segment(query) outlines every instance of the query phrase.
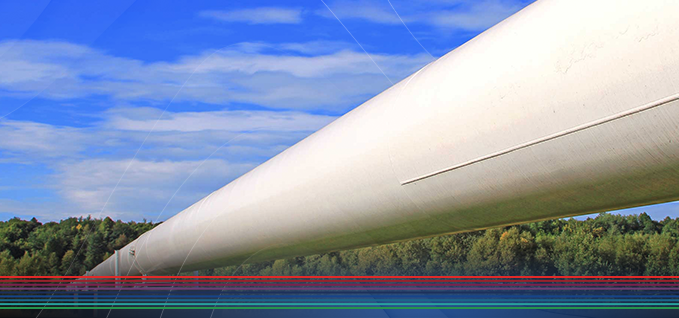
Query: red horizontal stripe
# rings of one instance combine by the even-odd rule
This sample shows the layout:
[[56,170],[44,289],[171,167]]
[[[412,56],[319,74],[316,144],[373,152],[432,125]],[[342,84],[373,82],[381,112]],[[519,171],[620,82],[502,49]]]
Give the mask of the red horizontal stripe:
[[322,283],[329,282],[367,282],[371,283],[388,282],[394,282],[399,283],[404,282],[424,282],[469,283],[473,282],[484,283],[496,282],[519,283],[537,283],[542,282],[547,283],[570,282],[577,283],[584,282],[607,283],[627,282],[650,283],[670,283],[679,282],[677,279],[659,279],[649,280],[631,279],[627,280],[621,279],[594,279],[572,280],[503,280],[496,279],[476,280],[441,280],[429,279],[415,280],[411,279],[397,280],[384,280],[348,279],[344,280],[332,279],[325,280],[321,279],[294,280],[286,279],[264,279],[260,280],[246,279],[224,279],[220,280],[209,277],[184,279],[185,278],[169,279],[139,279],[138,277],[132,278],[122,276],[117,279],[98,279],[84,278],[64,280],[46,280],[38,279],[32,280],[28,279],[18,280],[0,280],[0,286],[13,283],[48,283],[61,284],[65,283],[74,284],[88,284],[100,283],[121,282],[160,283],[166,282],[171,283],[194,283],[198,282],[215,283],[250,282],[254,283],[275,282],[307,282],[311,283],[318,282]]
[[431,284],[423,283],[406,283],[404,284],[390,283],[368,284],[364,283],[335,283],[325,284],[321,283],[307,284],[306,283],[256,284],[247,283],[241,284],[201,284],[197,283],[191,284],[140,284],[130,283],[122,284],[109,283],[105,284],[98,284],[84,285],[80,284],[58,285],[47,284],[35,285],[0,286],[3,289],[38,289],[46,287],[69,288],[87,288],[112,287],[143,287],[147,288],[166,287],[248,287],[268,286],[283,287],[289,286],[330,287],[359,286],[373,287],[390,286],[417,286],[450,287],[462,286],[477,287],[512,287],[516,288],[531,287],[563,287],[567,286],[586,287],[647,287],[652,288],[679,287],[679,284],[665,284],[661,285],[637,284],[534,284],[455,284],[435,283]]
[[402,278],[456,278],[460,279],[495,278],[495,279],[502,278],[544,278],[542,279],[551,278],[549,279],[578,278],[674,278],[679,279],[679,276],[0,276],[0,278],[90,278],[162,278],[166,279],[170,277],[185,278],[204,278],[208,277],[213,278],[298,278],[303,279],[308,278],[312,279],[317,278],[391,278],[395,279]]

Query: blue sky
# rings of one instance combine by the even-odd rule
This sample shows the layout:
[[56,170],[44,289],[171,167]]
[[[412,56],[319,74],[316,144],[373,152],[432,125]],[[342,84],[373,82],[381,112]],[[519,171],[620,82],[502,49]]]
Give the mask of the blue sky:
[[[446,53],[532,2],[516,0],[439,0],[422,2],[402,1],[325,1],[310,1],[3,1],[0,5],[0,218],[35,216],[44,221],[84,215],[105,216],[127,220],[163,220],[244,173],[390,86],[432,60]],[[646,211],[656,218],[678,214],[677,204],[671,203],[631,211]],[[374,64],[331,13],[335,14],[374,60]],[[412,33],[405,28],[395,9]]]

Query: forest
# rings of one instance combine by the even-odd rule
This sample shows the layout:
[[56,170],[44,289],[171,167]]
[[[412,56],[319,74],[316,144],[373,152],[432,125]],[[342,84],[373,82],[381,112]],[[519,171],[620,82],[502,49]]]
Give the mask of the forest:
[[51,222],[43,224],[34,218],[28,221],[15,218],[0,223],[0,275],[4,276],[59,275],[81,275],[113,254],[114,250],[119,249],[157,225],[151,222],[114,222],[111,218],[99,219],[94,219],[89,218],[70,218],[56,222]]
[[[463,275],[679,275],[679,218],[672,219],[668,217],[661,221],[652,220],[647,214],[621,216],[616,214],[603,213],[587,220],[559,219],[428,238],[372,247],[206,270],[200,271],[200,275]],[[0,224],[0,275],[81,275],[111,255],[113,252],[157,225],[151,222],[122,222],[109,219],[73,218],[43,224],[35,219],[27,221],[14,218]]]

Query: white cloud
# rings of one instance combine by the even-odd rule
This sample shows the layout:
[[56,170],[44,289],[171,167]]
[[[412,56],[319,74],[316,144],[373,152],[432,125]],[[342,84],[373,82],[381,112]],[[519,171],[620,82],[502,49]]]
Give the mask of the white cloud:
[[[171,161],[111,160],[91,159],[72,164],[64,165],[57,176],[59,193],[68,201],[74,203],[87,214],[118,217],[133,218],[138,219],[143,216],[155,218],[185,179],[197,168],[196,172],[182,188],[181,192],[174,198],[165,218],[186,207],[245,172],[254,167],[254,164],[241,163],[235,164],[216,159],[207,160],[201,165],[202,161]],[[102,213],[103,207],[114,189],[116,189]],[[117,184],[121,176],[126,169],[125,177]]]
[[[432,1],[425,3],[419,3],[410,1],[392,2],[402,19],[409,24],[425,25],[447,31],[459,30],[464,31],[482,31],[508,17],[519,10],[533,0],[452,0],[450,1]],[[380,1],[362,1],[340,0],[330,3],[330,7],[340,19],[358,19],[381,24],[401,25],[401,22],[388,3]],[[329,18],[334,18],[324,7],[322,11],[318,9],[317,14]]]
[[148,159],[195,160],[204,158],[221,146],[223,149],[216,156],[233,160],[238,158],[229,151],[238,151],[241,156],[247,148],[250,153],[260,156],[271,156],[331,122],[337,117],[288,111],[267,111],[227,110],[196,112],[166,112],[159,121],[161,111],[153,108],[141,107],[137,108],[115,108],[103,113],[100,120],[87,127],[58,126],[28,121],[0,120],[0,146],[1,162],[50,164],[62,160],[78,160],[86,157],[129,158],[145,139],[147,145],[139,155]]
[[[23,40],[12,42],[1,42],[0,49],[11,45],[0,63],[0,87],[5,94],[33,96],[38,93],[43,97],[56,99],[75,98],[96,95],[107,95],[118,100],[137,101],[141,100],[168,101],[177,95],[175,100],[218,104],[249,103],[275,108],[296,109],[317,109],[346,110],[387,88],[389,84],[364,53],[344,49],[313,56],[303,56],[292,54],[304,50],[304,44],[269,45],[260,43],[242,43],[219,50],[181,58],[177,61],[148,63],[136,60],[112,56],[100,51],[77,45],[59,42]],[[372,54],[373,58],[393,80],[402,79],[430,61],[426,55],[398,55]],[[318,43],[311,42],[307,52],[320,51]]]
[[[6,219],[16,216],[26,219],[29,219],[35,216],[40,222],[53,221],[65,218],[72,217],[85,216],[89,214],[79,214],[80,210],[76,207],[68,202],[62,201],[50,201],[26,199],[21,200],[7,199],[0,198],[0,214]],[[138,217],[134,219],[142,219]]]
[[314,41],[302,43],[286,43],[278,44],[277,46],[280,50],[298,52],[304,54],[314,55],[323,54],[327,54],[335,52],[349,49],[354,47],[357,44],[340,41],[316,40],[318,41]]
[[198,16],[227,22],[240,22],[252,24],[298,24],[302,22],[302,9],[267,7],[258,7],[260,8],[233,10],[229,11],[209,10],[200,12]]
[[505,1],[480,1],[473,3],[463,10],[443,10],[431,13],[423,20],[435,26],[448,29],[459,29],[473,31],[482,31],[496,24],[521,9],[524,6],[519,4]]
[[[293,144],[331,121],[335,117],[286,111],[241,111],[167,112],[155,127],[154,132],[147,135],[162,111],[151,108],[116,108],[101,114],[100,121],[88,127],[57,126],[27,121],[0,121],[0,163],[39,164],[53,171],[34,180],[25,180],[25,186],[39,187],[57,193],[49,196],[50,203],[39,204],[44,198],[31,199],[24,203],[14,200],[0,200],[0,212],[40,216],[40,220],[52,220],[75,215],[98,215],[128,164],[129,168],[102,214],[125,219],[155,218],[179,186],[203,160],[207,160],[183,187],[164,214],[164,218],[170,216]],[[132,162],[131,159],[144,139],[145,145]]]
[[6,161],[10,157],[19,156],[20,160],[25,163],[45,158],[51,160],[55,157],[61,157],[78,153],[84,150],[88,142],[94,139],[82,129],[70,127],[61,127],[33,122],[4,120],[0,122],[0,153],[3,153]]
[[[361,19],[376,23],[387,24],[400,24],[401,22],[386,2],[382,3],[375,1],[357,1],[344,0],[340,1],[336,1],[329,4],[330,9],[341,19]],[[317,14],[326,18],[335,19],[331,12],[323,5],[322,8],[316,11]]]
[[120,130],[157,131],[177,131],[186,132],[210,130],[222,130],[234,132],[253,131],[276,131],[283,132],[306,131],[313,132],[323,127],[336,118],[335,116],[315,115],[300,112],[250,111],[235,111],[192,112],[166,113],[160,121],[157,116],[150,116],[144,119],[126,117],[124,112],[116,111],[108,119],[106,124],[108,128]]

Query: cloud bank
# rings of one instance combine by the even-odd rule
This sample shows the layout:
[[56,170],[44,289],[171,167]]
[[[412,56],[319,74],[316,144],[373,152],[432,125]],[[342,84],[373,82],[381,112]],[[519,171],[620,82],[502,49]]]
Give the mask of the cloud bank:
[[[185,101],[226,105],[234,103],[246,103],[281,109],[311,109],[346,110],[349,105],[356,106],[390,85],[364,53],[345,48],[333,51],[311,56],[299,55],[298,51],[319,52],[320,43],[288,43],[276,45],[257,43],[241,43],[168,62],[147,62],[115,56],[87,47],[70,43],[51,41],[20,40],[0,42],[0,51],[6,51],[0,63],[0,94],[19,97],[28,97],[39,93],[40,97],[61,100],[104,95],[116,100],[131,101]],[[425,54],[405,55],[373,54],[373,58],[390,77],[400,79],[410,74],[431,60]]]

